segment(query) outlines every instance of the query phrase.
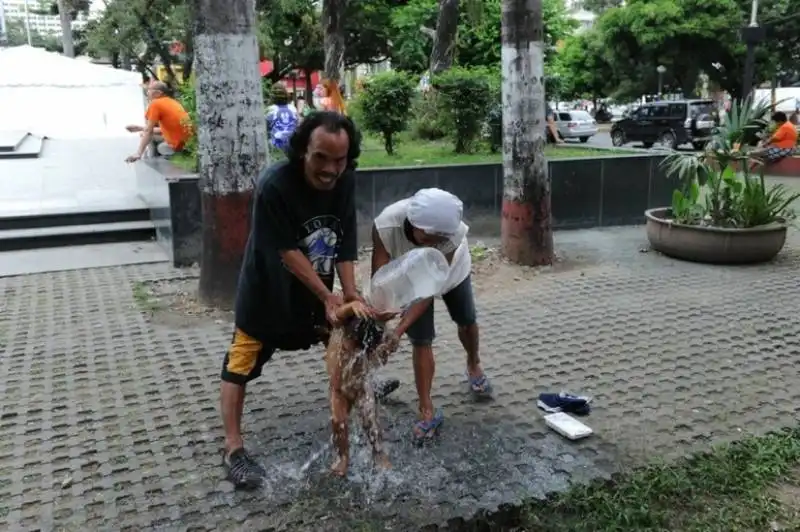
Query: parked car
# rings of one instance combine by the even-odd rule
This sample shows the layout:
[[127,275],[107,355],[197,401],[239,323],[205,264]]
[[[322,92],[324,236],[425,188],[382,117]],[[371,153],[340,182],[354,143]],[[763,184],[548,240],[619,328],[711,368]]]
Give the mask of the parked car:
[[586,142],[598,132],[597,123],[588,112],[580,110],[572,110],[570,111],[561,111],[554,113],[554,118],[559,135],[564,139],[578,139],[582,142]]
[[696,149],[703,149],[717,124],[716,111],[712,100],[686,100],[654,102],[643,105],[624,118],[613,123],[610,134],[614,146],[620,146],[632,142],[642,142],[645,147],[649,148],[656,144],[667,148],[676,149],[681,145],[690,144]]
[[611,110],[605,105],[601,105],[593,114],[595,120],[599,123],[607,123],[611,122],[613,118],[613,114]]

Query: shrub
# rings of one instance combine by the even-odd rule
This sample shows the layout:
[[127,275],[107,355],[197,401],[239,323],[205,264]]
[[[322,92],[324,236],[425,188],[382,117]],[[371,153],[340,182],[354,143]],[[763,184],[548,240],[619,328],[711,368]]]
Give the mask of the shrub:
[[434,91],[428,91],[423,93],[418,93],[413,102],[412,107],[413,122],[412,129],[412,134],[414,138],[422,140],[438,140],[447,136],[447,128],[444,120],[439,108],[440,107],[438,94]]
[[386,152],[390,155],[394,155],[394,136],[407,128],[410,111],[410,106],[415,88],[415,80],[406,73],[395,71],[388,71],[373,76],[364,82],[363,90],[356,100],[357,114],[360,118],[362,126],[365,130],[382,135]]
[[195,86],[194,80],[190,80],[180,85],[179,90],[178,98],[180,102],[189,115],[189,123],[186,127],[192,127],[195,133],[190,138],[187,142],[184,149],[188,157],[194,160],[197,155],[197,132],[196,128],[198,123]]
[[475,142],[480,136],[483,124],[487,116],[494,92],[488,70],[483,68],[469,69],[457,67],[448,70],[434,78],[432,86],[439,92],[440,107],[455,144],[455,152],[460,153],[468,153],[473,149]]

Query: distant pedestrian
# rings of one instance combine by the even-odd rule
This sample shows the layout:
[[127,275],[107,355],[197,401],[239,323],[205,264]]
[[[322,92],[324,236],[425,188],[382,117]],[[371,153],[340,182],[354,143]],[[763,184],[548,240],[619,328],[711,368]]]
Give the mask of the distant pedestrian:
[[335,80],[327,79],[322,81],[322,91],[321,106],[322,110],[336,112],[345,115],[347,115],[345,103],[339,85]]
[[314,108],[307,102],[304,96],[301,95],[296,98],[296,105],[298,114],[301,121],[312,113],[314,112]]
[[273,103],[267,110],[266,119],[270,142],[274,147],[282,151],[287,151],[289,144],[289,140],[298,124],[299,120],[298,113],[294,106],[290,103],[288,93],[284,87],[278,84],[273,87],[272,92]]

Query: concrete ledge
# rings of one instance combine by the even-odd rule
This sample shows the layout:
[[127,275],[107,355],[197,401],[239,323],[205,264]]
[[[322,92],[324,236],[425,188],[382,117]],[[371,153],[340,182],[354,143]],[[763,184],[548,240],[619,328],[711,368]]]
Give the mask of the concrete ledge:
[[[549,161],[552,189],[552,220],[554,229],[572,229],[641,224],[645,222],[644,213],[649,208],[669,205],[676,183],[668,179],[660,166],[665,154],[646,153],[628,155],[558,159]],[[369,245],[372,221],[388,204],[411,195],[421,188],[438,187],[456,194],[464,202],[466,222],[471,226],[471,238],[499,238],[503,188],[503,172],[501,163],[476,164],[359,169],[357,174],[356,197],[359,245]],[[199,261],[202,250],[202,231],[201,207],[197,176],[177,167],[165,159],[148,159],[137,164],[137,179],[140,195],[149,207],[161,243],[176,266],[189,265]]]
[[202,215],[198,176],[181,168],[162,158],[148,158],[136,163],[136,174],[138,194],[150,210],[150,217],[155,227],[157,240],[175,267],[184,267],[199,262],[202,251]]
[[13,140],[9,141],[3,141],[6,145],[0,145],[0,159],[31,159],[38,158],[42,153],[45,141],[45,137],[25,133],[15,144]]
[[785,177],[800,177],[800,155],[793,155],[795,156],[785,158],[773,164],[766,165],[764,169],[765,175]]

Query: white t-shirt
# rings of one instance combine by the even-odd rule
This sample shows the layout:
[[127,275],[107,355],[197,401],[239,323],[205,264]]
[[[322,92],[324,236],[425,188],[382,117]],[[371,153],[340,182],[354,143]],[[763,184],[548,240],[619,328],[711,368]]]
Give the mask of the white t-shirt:
[[[393,203],[386,207],[376,218],[374,222],[378,235],[390,257],[394,259],[417,247],[414,243],[407,238],[405,231],[405,223],[410,202],[410,198]],[[436,247],[446,255],[455,250],[448,278],[442,293],[447,293],[456,287],[470,275],[471,269],[471,257],[467,240],[469,228],[462,220],[458,232],[452,238]]]

